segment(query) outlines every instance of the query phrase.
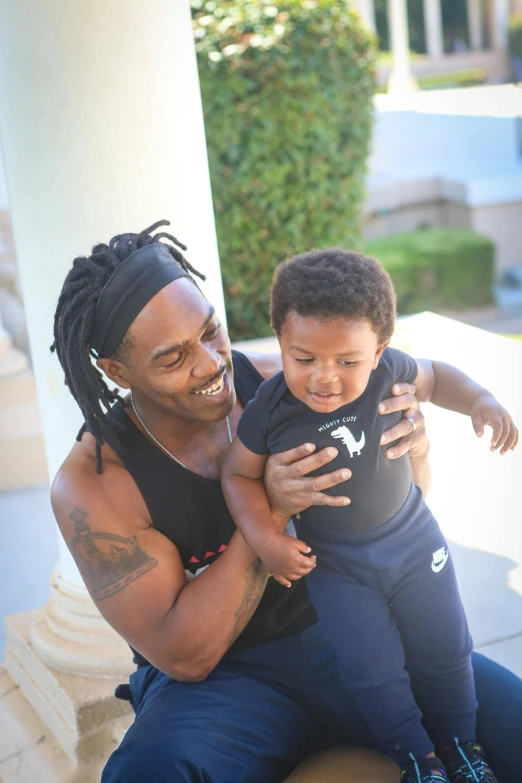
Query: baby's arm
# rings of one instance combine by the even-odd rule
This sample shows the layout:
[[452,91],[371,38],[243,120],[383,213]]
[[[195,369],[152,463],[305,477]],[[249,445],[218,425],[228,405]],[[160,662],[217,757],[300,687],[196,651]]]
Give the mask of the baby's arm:
[[262,479],[266,457],[253,453],[236,437],[227,453],[222,469],[222,488],[229,509],[236,524],[249,546],[254,550],[280,583],[290,587],[290,580],[295,580],[308,573],[314,566],[315,558],[306,557],[301,553],[307,553],[311,550],[304,542],[278,532],[274,523]]
[[502,456],[509,450],[515,448],[518,442],[518,431],[510,415],[489,391],[482,387],[457,368],[442,362],[417,359],[418,373],[415,380],[416,394],[420,402],[430,401],[439,406],[471,417],[474,430],[479,438],[484,434],[484,427],[488,425],[493,429],[491,451],[499,449]]

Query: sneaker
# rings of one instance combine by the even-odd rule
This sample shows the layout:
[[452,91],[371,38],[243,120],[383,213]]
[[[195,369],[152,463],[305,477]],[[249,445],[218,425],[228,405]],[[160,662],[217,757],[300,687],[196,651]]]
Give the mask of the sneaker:
[[454,745],[441,751],[440,755],[443,759],[451,783],[498,783],[497,779],[483,757],[483,749],[479,744],[474,742],[461,744],[456,738]]
[[401,769],[400,778],[401,783],[448,783],[450,779],[447,776],[443,764],[439,758],[435,757],[418,759],[412,754],[410,754],[411,761]]

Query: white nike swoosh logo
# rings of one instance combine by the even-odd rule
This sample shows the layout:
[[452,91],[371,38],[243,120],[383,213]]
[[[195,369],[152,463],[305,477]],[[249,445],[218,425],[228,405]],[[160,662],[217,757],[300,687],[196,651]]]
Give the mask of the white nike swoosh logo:
[[449,557],[449,552],[440,563],[436,564],[433,561],[431,565],[433,572],[438,573],[443,569],[447,562]]

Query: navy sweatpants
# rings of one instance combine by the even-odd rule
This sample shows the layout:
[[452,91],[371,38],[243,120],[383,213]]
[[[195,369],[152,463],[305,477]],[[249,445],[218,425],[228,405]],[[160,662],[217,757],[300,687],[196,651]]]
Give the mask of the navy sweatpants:
[[[340,681],[334,650],[322,632],[319,623],[301,634],[277,640],[226,656],[205,681],[197,683],[176,682],[151,666],[143,667],[130,676],[130,684],[136,717],[120,746],[112,755],[103,774],[102,783],[269,783],[281,783],[298,763],[314,751],[339,742],[379,749],[353,698]],[[522,779],[522,755],[519,750],[522,733],[522,681],[509,671],[479,654],[472,655],[479,704],[477,734],[500,783],[520,783]]]
[[[399,765],[406,764],[410,752],[422,758],[434,750],[434,745],[447,745],[457,737],[463,742],[475,740],[477,707],[471,662],[472,643],[458,589],[452,560],[443,535],[417,487],[413,488],[403,508],[386,525],[360,534],[339,533],[303,524],[298,533],[317,556],[317,566],[307,578],[309,592],[324,631],[336,651],[341,677],[380,744]],[[414,677],[423,704],[424,728],[421,712],[412,692],[410,676]]]

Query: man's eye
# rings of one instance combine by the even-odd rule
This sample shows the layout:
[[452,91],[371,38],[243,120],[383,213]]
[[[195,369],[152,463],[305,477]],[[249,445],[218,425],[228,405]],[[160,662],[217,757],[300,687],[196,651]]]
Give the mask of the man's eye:
[[205,338],[211,339],[215,337],[219,333],[221,328],[221,324],[218,323],[218,324],[210,328],[208,332],[205,333]]
[[162,365],[162,369],[167,369],[172,368],[177,366],[181,363],[183,356],[182,354],[179,354],[176,359],[168,364]]

